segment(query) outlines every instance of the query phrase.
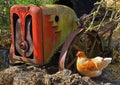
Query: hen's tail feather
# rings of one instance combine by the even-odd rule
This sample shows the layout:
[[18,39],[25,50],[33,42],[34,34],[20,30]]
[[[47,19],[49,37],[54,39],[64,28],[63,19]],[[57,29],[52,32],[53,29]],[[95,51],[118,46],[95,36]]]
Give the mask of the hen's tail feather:
[[106,68],[108,65],[109,64],[111,63],[112,58],[104,58],[104,67],[102,68]]
[[98,70],[102,70],[108,66],[111,62],[112,58],[103,58],[103,59],[97,62],[96,63]]
[[111,62],[112,58],[104,58],[104,62],[105,61],[109,63]]

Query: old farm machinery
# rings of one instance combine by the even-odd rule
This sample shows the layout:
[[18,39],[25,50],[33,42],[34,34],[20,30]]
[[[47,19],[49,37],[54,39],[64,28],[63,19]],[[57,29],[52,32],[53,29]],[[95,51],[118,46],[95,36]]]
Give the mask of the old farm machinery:
[[[59,48],[61,46],[63,47],[60,51],[60,57],[59,56],[55,56],[56,60],[57,59],[59,58],[58,64],[59,62],[59,69],[63,70],[63,69],[67,68],[73,70],[77,67],[75,67],[76,57],[75,55],[78,50],[83,50],[89,57],[93,56],[100,55],[103,50],[101,40],[99,36],[103,35],[106,31],[97,32],[93,30],[91,31],[87,31],[82,27],[78,27],[78,23],[76,14],[75,13],[71,8],[61,5],[40,5],[42,6],[34,5],[27,5],[29,6],[21,5],[13,5],[15,6],[11,7],[10,14],[11,23],[12,39],[12,43],[10,51],[10,62],[13,63],[15,59],[16,60],[33,63],[42,66],[48,63],[49,63],[52,58],[52,57]],[[106,30],[107,30],[111,29],[110,28],[109,26]],[[93,53],[95,52],[96,54]]]
[[77,19],[76,15],[73,10],[65,6],[59,5],[46,5],[42,6],[32,5],[26,6],[20,5],[16,5],[12,7],[10,13],[11,13],[10,17],[11,21],[12,39],[11,54],[11,61],[15,60],[13,59],[22,60],[26,62],[31,62],[36,64],[43,65],[49,62],[54,53],[64,42],[70,33],[74,31],[76,29],[77,25],[76,21]]

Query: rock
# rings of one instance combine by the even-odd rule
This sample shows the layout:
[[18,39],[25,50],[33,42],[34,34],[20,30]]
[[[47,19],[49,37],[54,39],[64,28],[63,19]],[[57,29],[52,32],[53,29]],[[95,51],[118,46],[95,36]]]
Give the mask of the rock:
[[103,85],[113,85],[110,83],[106,83]]
[[[89,78],[87,77],[83,77],[78,74],[72,74],[72,72],[71,71],[66,69],[62,71],[58,71],[57,73],[52,74],[48,74],[45,69],[40,68],[32,66],[27,66],[25,67],[21,66],[23,67],[17,66],[10,66],[10,67],[2,71],[0,71],[0,76],[1,74],[0,80],[1,82],[0,83],[2,83],[2,85],[79,85],[77,84],[86,85],[96,85],[97,83],[93,81]],[[25,69],[27,70],[22,70]]]
[[2,82],[0,80],[0,85],[2,85]]
[[6,50],[0,50],[0,70],[7,68],[9,66],[9,62],[8,51]]
[[[41,70],[37,70],[39,71],[29,69],[27,70],[22,70],[25,68],[20,68],[16,66],[11,66],[11,67],[0,72],[0,76],[1,74],[2,76],[0,79],[3,84],[4,85],[39,85],[36,83],[40,83],[38,82],[42,83],[42,79],[44,74],[45,74],[45,72]],[[34,68],[36,68],[35,66]]]

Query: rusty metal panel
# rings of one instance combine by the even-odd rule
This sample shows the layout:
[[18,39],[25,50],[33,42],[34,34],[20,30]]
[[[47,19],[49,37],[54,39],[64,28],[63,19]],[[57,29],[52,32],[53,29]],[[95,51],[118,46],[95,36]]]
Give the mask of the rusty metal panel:
[[[16,5],[12,7],[10,11],[11,26],[12,34],[12,38],[11,55],[11,61],[13,57],[13,59],[22,60],[28,62],[30,62],[38,64],[43,65],[43,50],[42,41],[43,43],[42,34],[42,24],[43,26],[42,21],[43,23],[42,18],[42,11],[40,7],[33,5],[26,6],[22,5]],[[30,54],[31,52],[31,55],[27,56],[27,54]],[[29,24],[31,24],[31,27],[30,26]],[[30,32],[30,27],[31,29],[31,30]],[[18,25],[17,27],[16,25],[17,25]],[[20,26],[19,28],[19,26],[19,24]],[[27,27],[28,25],[29,27]],[[17,23],[18,21],[18,24]],[[27,26],[26,25],[27,23]],[[17,36],[19,37],[16,37]]]
[[11,7],[10,14],[11,25],[12,37],[11,53],[11,61],[16,60],[14,59],[21,60],[22,60],[26,62],[29,62],[41,65],[48,63],[52,56],[58,48],[66,39],[69,34],[75,30],[77,26],[76,23],[77,19],[76,15],[73,10],[65,6],[61,5],[41,5],[43,6],[31,5],[26,6],[22,5],[15,5]]
[[[63,43],[66,39],[69,34],[74,31],[77,27],[76,23],[77,19],[76,15],[72,9],[68,7],[61,5],[44,5],[43,7],[42,5],[43,13],[43,21],[44,25],[43,23],[44,27],[43,31],[44,47],[44,62],[47,63],[48,63],[51,57],[52,55],[53,57],[53,55],[61,44],[63,44]],[[58,57],[60,56],[55,56]]]

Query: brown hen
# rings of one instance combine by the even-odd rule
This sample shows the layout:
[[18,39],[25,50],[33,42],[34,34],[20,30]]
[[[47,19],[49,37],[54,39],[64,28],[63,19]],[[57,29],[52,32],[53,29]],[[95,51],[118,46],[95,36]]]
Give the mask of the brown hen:
[[111,63],[112,58],[107,58],[97,57],[89,59],[87,57],[84,52],[80,51],[78,51],[76,55],[77,57],[76,68],[77,66],[77,71],[81,73],[79,74],[82,74],[89,77],[96,77],[101,75],[102,74],[102,70],[107,67],[109,63]]

